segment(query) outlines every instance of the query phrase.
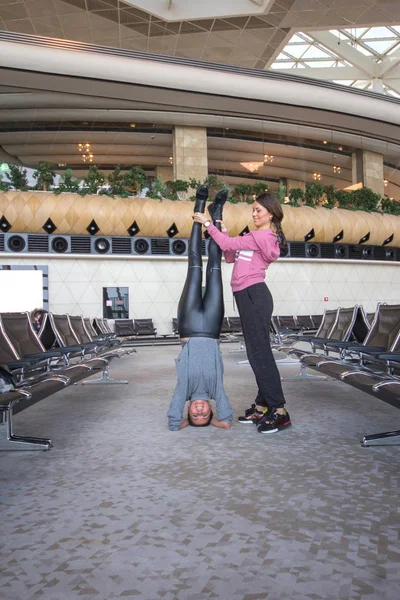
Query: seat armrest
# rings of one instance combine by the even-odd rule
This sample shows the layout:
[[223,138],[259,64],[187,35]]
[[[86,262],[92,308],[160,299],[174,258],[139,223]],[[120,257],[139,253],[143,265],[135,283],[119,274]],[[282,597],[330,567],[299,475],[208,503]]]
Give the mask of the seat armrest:
[[41,358],[39,359],[35,358],[37,359],[27,360],[20,360],[12,361],[5,363],[7,367],[11,370],[22,369],[33,365],[38,362],[42,360]]
[[400,353],[398,352],[385,352],[377,355],[377,358],[388,361],[399,362],[400,364]]
[[343,349],[347,347],[347,343],[339,340],[331,340],[327,339],[325,344],[327,347],[338,348],[343,348]]
[[75,352],[83,353],[81,352],[84,351],[84,347],[82,346],[73,346],[69,347],[63,347],[57,349],[62,355],[70,353]]
[[347,349],[347,350],[361,353],[370,354],[376,354],[385,350],[385,348],[376,346],[376,347],[371,346],[355,345],[351,345],[345,348]]
[[57,350],[44,352],[40,352],[33,354],[27,354],[22,357],[26,359],[35,361],[42,360],[49,358],[60,357],[62,354],[61,349]]

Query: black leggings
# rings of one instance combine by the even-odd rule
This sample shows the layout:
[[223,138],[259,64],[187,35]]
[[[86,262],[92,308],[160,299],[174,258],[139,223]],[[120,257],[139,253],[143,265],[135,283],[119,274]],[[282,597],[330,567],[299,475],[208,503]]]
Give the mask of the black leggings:
[[280,408],[284,406],[285,399],[283,394],[280,375],[273,355],[270,343],[270,326],[273,307],[273,298],[265,283],[258,283],[233,294],[235,299],[240,316],[248,360],[255,376],[258,387],[258,392],[255,404],[271,408]]
[[180,338],[197,337],[207,337],[219,340],[224,313],[223,290],[221,272],[221,250],[212,239],[209,240],[207,269],[206,274],[206,286],[204,296],[202,296],[202,256],[201,252],[202,234],[202,228],[201,223],[193,223],[189,244],[189,253],[187,277],[178,306],[177,322]]

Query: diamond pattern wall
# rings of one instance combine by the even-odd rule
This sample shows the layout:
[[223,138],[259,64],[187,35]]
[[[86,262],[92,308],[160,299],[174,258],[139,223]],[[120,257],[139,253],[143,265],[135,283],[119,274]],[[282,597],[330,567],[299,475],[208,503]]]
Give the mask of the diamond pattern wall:
[[[82,314],[92,317],[102,317],[102,287],[129,287],[130,318],[152,318],[160,334],[172,333],[172,318],[176,316],[178,303],[186,274],[187,258],[145,258],[128,256],[123,258],[64,258],[44,256],[39,259],[29,258],[16,259],[3,254],[1,264],[48,265],[50,310],[56,313]],[[266,281],[271,290],[275,305],[275,314],[321,314],[324,309],[361,304],[367,312],[374,311],[377,302],[398,303],[400,296],[400,267],[398,263],[339,262],[292,259],[282,259],[268,268]],[[237,316],[229,283],[232,266],[223,263],[223,274],[226,316]]]

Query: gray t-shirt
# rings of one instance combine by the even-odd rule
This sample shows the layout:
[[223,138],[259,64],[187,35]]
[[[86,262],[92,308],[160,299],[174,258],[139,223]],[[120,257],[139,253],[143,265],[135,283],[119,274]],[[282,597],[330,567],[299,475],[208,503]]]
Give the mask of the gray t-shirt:
[[198,337],[193,337],[188,340],[176,361],[176,367],[178,380],[168,412],[168,420],[169,430],[177,431],[182,422],[185,402],[192,399],[215,400],[218,420],[228,422],[232,422],[232,410],[223,387],[223,363],[217,339]]

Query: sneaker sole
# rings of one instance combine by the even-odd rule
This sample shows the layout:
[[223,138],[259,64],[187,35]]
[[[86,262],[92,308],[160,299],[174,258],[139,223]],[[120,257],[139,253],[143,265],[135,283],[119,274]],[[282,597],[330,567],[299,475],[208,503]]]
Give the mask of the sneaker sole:
[[254,420],[252,419],[248,419],[244,420],[239,420],[237,421],[241,424],[253,424],[254,422]]
[[269,434],[278,432],[283,430],[287,427],[291,425],[291,422],[289,422],[282,426],[283,427],[272,429],[274,430],[258,431],[258,432],[262,434]]

